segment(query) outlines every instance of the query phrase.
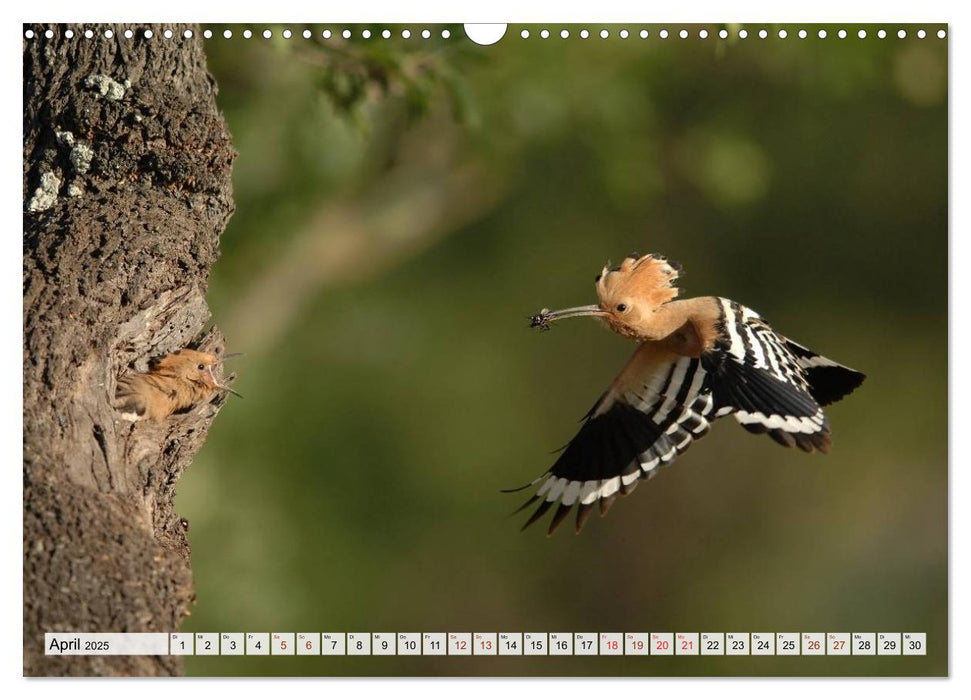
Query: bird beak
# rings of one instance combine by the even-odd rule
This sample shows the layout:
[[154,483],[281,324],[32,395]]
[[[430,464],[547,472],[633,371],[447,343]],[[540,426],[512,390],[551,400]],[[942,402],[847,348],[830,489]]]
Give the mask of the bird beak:
[[531,319],[531,327],[546,327],[551,323],[568,318],[584,316],[605,316],[608,314],[598,305],[587,305],[585,306],[575,307],[554,311],[544,309],[538,314]]
[[215,388],[226,391],[242,399],[244,397],[240,394],[231,388],[227,386],[220,384],[216,379],[211,367],[210,366],[209,371],[210,377],[212,381],[212,384]]
[[242,399],[244,397],[240,394],[228,386],[216,384],[217,388],[224,390]]

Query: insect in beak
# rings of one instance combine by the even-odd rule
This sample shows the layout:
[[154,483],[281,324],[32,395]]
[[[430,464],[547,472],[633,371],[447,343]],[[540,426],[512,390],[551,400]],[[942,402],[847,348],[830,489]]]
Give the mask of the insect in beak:
[[574,307],[556,311],[551,311],[548,309],[541,310],[539,314],[532,316],[530,320],[530,328],[536,328],[537,327],[543,330],[549,330],[550,324],[554,322],[568,318],[584,316],[607,316],[606,312],[598,305],[585,305],[587,306]]

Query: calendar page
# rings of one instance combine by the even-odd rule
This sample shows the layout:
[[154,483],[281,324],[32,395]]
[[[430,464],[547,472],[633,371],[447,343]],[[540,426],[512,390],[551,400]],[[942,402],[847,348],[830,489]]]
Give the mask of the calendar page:
[[948,24],[580,23],[474,24],[324,22],[280,24],[23,24],[24,675],[32,676],[947,676],[948,672]]

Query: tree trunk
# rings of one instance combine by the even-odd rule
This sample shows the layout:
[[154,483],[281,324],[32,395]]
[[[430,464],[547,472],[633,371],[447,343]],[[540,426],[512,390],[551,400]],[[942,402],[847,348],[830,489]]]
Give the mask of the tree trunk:
[[32,25],[33,38],[24,40],[24,445],[24,675],[156,675],[181,673],[178,657],[49,657],[44,654],[44,632],[167,632],[177,630],[194,597],[185,522],[174,513],[175,484],[203,443],[221,401],[216,401],[158,423],[127,423],[110,407],[118,375],[126,371],[145,371],[148,358],[188,346],[220,352],[224,340],[216,328],[204,329],[209,317],[205,296],[210,269],[218,256],[219,237],[233,210],[230,175],[234,153],[227,127],[215,104],[216,85],[206,68],[201,32],[192,26],[193,38],[184,38],[185,25],[152,25],[153,38],[143,38],[145,25],[73,26],[74,38],[64,37],[68,26]]

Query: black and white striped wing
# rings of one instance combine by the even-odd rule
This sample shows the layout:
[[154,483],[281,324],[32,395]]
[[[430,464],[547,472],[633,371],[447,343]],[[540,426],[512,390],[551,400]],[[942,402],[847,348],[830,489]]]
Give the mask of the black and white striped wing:
[[805,347],[787,338],[785,342],[787,348],[795,358],[798,365],[803,371],[812,395],[820,406],[827,406],[840,400],[860,386],[866,377],[863,373],[844,366]]
[[717,413],[731,412],[742,426],[753,433],[765,433],[784,446],[796,446],[808,452],[815,449],[827,453],[830,443],[830,428],[821,407],[843,396],[862,382],[863,375],[814,353],[778,334],[754,311],[727,299],[718,299],[721,306],[720,337],[713,350],[703,355],[702,361],[710,377]]
[[639,479],[654,477],[661,467],[669,464],[694,441],[707,433],[714,406],[706,370],[699,359],[674,355],[643,344],[610,388],[588,414],[580,431],[564,449],[550,470],[533,483],[543,482],[537,492],[520,510],[538,502],[538,507],[523,527],[528,527],[554,506],[558,506],[548,530],[551,535],[573,507],[577,507],[576,530],[580,531],[596,504],[604,515],[618,494],[625,495],[633,491]]

